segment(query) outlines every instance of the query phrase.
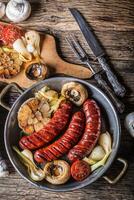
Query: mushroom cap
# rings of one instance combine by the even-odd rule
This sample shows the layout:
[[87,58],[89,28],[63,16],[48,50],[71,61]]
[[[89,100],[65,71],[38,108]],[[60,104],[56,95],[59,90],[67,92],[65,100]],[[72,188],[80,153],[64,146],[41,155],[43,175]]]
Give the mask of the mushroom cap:
[[57,185],[66,183],[69,179],[71,175],[70,166],[66,161],[62,160],[54,160],[53,162],[49,162],[45,165],[44,170],[45,171],[47,175],[46,176],[46,180],[51,183]]
[[77,82],[70,82],[65,84],[64,84],[62,88],[61,93],[63,96],[67,98],[71,101],[78,106],[82,105],[84,102],[88,97],[88,92],[86,88],[81,84]]
[[20,1],[16,0],[10,0],[7,5],[6,10],[6,14],[9,19],[14,22],[20,22],[25,20],[30,16],[31,12],[31,6],[29,2],[25,0],[22,0],[22,2],[19,0]]

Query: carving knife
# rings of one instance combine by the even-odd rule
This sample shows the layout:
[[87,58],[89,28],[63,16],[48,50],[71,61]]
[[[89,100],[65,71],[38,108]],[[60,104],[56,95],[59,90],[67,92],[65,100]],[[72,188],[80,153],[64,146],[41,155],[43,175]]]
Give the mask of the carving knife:
[[91,28],[87,23],[81,14],[78,10],[74,8],[71,8],[69,9],[71,13],[74,17],[80,28],[80,29],[84,36],[89,46],[96,57],[97,57],[98,61],[105,72],[110,83],[114,90],[115,94],[121,97],[125,96],[126,90],[119,82],[115,74],[112,72],[110,67],[105,57],[105,52],[103,48],[101,46],[96,38],[96,37]]

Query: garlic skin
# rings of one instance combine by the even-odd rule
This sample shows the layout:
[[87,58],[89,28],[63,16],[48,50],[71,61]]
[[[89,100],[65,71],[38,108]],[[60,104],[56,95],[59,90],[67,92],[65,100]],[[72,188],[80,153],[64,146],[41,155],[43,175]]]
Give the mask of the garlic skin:
[[8,18],[12,21],[16,23],[17,22],[21,22],[25,20],[30,16],[31,12],[31,7],[30,3],[26,0],[10,0],[8,4],[7,5],[6,10],[6,14]]
[[0,2],[0,19],[4,17],[6,11],[5,10],[6,7],[4,3],[2,2]]

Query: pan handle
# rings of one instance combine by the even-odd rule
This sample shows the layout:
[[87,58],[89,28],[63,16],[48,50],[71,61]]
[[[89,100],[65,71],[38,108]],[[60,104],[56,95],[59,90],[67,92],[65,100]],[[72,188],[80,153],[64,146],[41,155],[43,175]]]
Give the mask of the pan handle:
[[0,95],[0,105],[6,109],[6,110],[10,111],[10,109],[11,109],[9,105],[7,105],[4,101],[4,96],[9,92],[7,91],[11,91],[9,90],[14,87],[21,95],[24,91],[23,92],[23,88],[22,90],[16,83],[12,83],[10,84],[9,84],[6,86],[4,88],[1,92]]
[[123,164],[123,167],[121,171],[118,175],[116,175],[118,176],[113,179],[110,178],[106,176],[103,176],[103,177],[108,183],[113,185],[117,183],[122,177],[125,173],[128,167],[128,163],[125,159],[118,157],[117,160]]

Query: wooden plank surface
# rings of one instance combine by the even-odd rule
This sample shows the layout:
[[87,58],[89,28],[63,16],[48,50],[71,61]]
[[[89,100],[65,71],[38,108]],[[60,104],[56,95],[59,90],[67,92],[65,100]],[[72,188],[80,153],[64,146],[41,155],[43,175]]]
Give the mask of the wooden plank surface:
[[[44,191],[34,187],[21,178],[14,170],[9,162],[11,175],[9,177],[0,179],[0,200],[38,200],[55,199],[57,200],[62,199],[73,200],[77,199],[82,200],[133,200],[134,198],[134,139],[131,138],[124,127],[124,119],[127,113],[134,111],[134,58],[134,1],[132,0],[83,0],[40,0],[42,1],[35,0],[31,0],[32,6],[32,15],[28,20],[20,24],[25,27],[32,28],[50,33],[52,33],[57,39],[58,50],[61,56],[66,60],[71,62],[80,63],[75,57],[65,40],[65,37],[68,33],[73,32],[77,35],[80,40],[89,54],[92,62],[96,66],[98,66],[91,52],[88,48],[86,43],[82,36],[76,23],[68,10],[68,7],[76,7],[83,13],[87,20],[92,26],[105,49],[111,60],[112,66],[120,78],[120,79],[125,85],[127,89],[127,94],[123,100],[126,106],[126,110],[124,114],[120,116],[122,125],[122,133],[121,144],[118,155],[128,160],[129,166],[127,173],[121,181],[117,185],[111,186],[106,181],[101,178],[90,186],[73,192],[61,193],[52,193]],[[0,147],[4,153],[3,136],[4,123],[7,113],[4,109],[0,108],[0,142],[3,144]],[[114,165],[111,169],[110,173],[113,177],[116,173],[117,165]]]

